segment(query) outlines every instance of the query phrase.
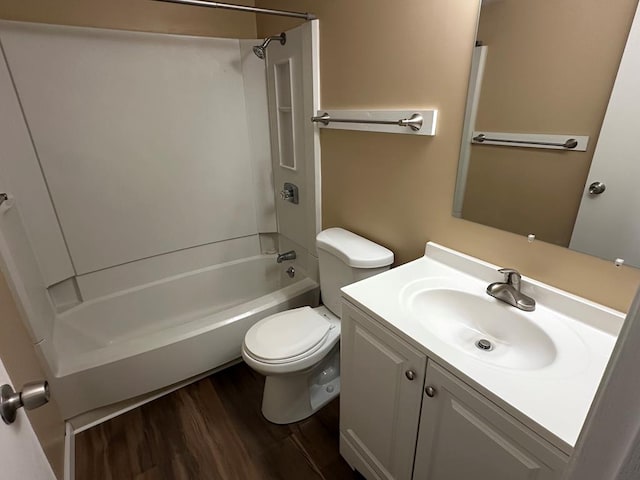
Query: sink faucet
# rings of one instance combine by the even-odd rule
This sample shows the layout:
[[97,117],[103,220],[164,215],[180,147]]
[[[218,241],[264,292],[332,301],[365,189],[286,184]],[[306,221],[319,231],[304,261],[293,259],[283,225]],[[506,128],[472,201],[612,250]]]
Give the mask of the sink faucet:
[[277,263],[281,263],[286,260],[292,260],[296,259],[296,252],[293,250],[283,253],[279,253],[276,259]]
[[490,284],[486,290],[487,294],[497,299],[505,302],[519,309],[526,311],[531,311],[535,310],[535,300],[520,292],[521,284],[521,275],[516,269],[504,268],[497,271],[504,274],[504,282],[495,282]]

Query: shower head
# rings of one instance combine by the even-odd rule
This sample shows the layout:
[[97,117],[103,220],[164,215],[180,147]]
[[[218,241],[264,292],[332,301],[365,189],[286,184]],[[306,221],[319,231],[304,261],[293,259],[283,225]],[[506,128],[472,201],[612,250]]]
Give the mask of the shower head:
[[265,59],[266,55],[266,49],[272,40],[279,40],[281,45],[285,45],[286,41],[286,35],[283,31],[280,35],[276,36],[271,36],[266,38],[261,45],[253,47],[253,51],[256,56],[261,59]]
[[266,53],[265,49],[266,50],[264,46],[254,46],[253,49],[254,54],[259,58],[264,60]]

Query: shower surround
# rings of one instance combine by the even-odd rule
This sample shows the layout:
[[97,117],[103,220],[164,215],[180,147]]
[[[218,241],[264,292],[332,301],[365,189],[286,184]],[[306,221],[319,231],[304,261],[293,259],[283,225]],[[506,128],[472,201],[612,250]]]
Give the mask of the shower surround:
[[[0,262],[21,308],[36,349],[50,374],[50,384],[65,417],[170,385],[239,358],[243,333],[261,317],[287,308],[318,302],[314,250],[304,239],[288,238],[279,229],[272,173],[279,164],[272,162],[265,63],[251,52],[257,40],[236,40],[6,22],[0,22],[0,40],[6,57],[0,61],[0,99],[3,103],[0,168],[0,187],[12,196],[0,209]],[[279,243],[300,249],[296,278],[290,279],[272,256]],[[307,46],[317,45],[317,22],[294,29],[293,42],[307,34]],[[301,208],[317,211],[313,194]],[[313,193],[317,185],[300,185]],[[318,170],[311,157],[309,171]]]

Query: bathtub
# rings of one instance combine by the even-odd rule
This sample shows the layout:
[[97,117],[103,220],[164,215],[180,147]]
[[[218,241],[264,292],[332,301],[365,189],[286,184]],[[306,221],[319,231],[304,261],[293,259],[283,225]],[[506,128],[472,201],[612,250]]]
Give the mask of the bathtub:
[[261,318],[280,311],[304,305],[318,305],[319,287],[315,281],[298,272],[293,279],[286,275],[284,266],[276,264],[274,256],[262,255],[197,270],[91,300],[56,316],[52,338],[36,345],[50,369],[50,384],[65,419],[86,411],[162,388],[215,368],[240,357],[242,341],[247,330]]

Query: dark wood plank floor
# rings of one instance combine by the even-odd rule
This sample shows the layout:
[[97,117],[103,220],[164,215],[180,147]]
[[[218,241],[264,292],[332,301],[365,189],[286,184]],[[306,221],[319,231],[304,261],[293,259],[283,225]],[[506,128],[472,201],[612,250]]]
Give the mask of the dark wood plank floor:
[[363,479],[359,474],[354,473],[340,456],[338,450],[338,400],[334,401],[310,418],[292,425],[282,426],[271,424],[262,417],[260,410],[264,378],[241,363],[81,433],[76,436],[76,479],[81,480],[183,480],[242,480],[263,479],[322,480]]

